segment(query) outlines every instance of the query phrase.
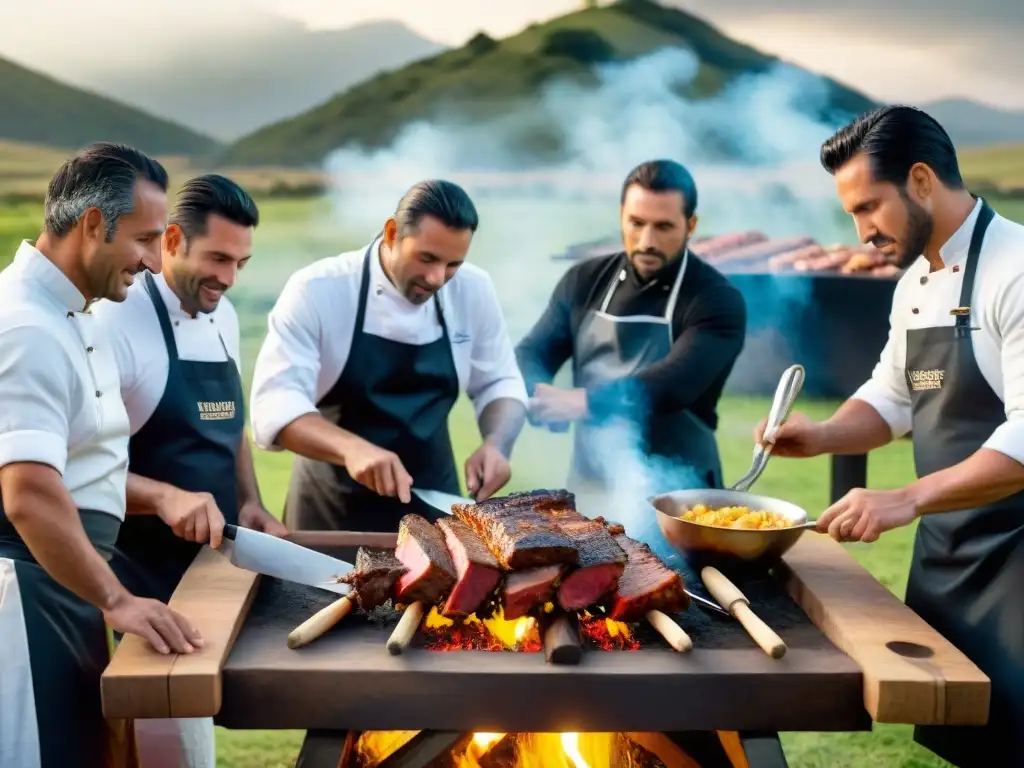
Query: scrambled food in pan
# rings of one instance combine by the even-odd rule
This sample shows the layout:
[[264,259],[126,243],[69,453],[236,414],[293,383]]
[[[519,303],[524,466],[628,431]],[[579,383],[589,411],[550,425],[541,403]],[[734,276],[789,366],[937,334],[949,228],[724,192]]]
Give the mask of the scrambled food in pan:
[[740,529],[780,529],[790,527],[791,523],[785,516],[779,513],[765,510],[753,510],[745,506],[732,506],[717,508],[711,508],[703,504],[697,504],[682,515],[681,519],[699,524],[718,527]]

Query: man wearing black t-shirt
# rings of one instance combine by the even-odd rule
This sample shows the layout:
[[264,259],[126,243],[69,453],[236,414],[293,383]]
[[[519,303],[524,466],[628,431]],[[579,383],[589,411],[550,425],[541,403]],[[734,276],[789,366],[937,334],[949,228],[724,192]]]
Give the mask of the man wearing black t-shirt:
[[[615,458],[622,456],[624,432],[600,428],[616,416],[635,429],[641,458],[665,457],[653,463],[651,474],[687,486],[722,487],[721,469],[715,435],[718,399],[745,341],[746,309],[742,295],[725,277],[686,248],[696,224],[697,191],[692,177],[683,166],[668,160],[641,163],[625,180],[620,200],[624,252],[584,260],[570,268],[557,285],[545,313],[517,347],[517,358],[531,397],[530,422],[557,429],[572,421],[576,423],[570,486],[609,487],[616,472],[630,471]],[[572,358],[573,389],[552,387],[552,378]],[[653,468],[669,466],[675,471],[666,472]]]

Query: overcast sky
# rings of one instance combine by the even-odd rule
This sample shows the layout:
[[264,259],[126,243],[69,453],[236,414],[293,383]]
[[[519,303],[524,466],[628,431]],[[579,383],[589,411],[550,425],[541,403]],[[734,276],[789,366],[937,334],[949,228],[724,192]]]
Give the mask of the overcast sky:
[[[813,70],[833,76],[880,99],[920,102],[950,96],[965,96],[1000,106],[1024,109],[1024,0],[828,0],[674,0],[675,4],[702,15],[730,35]],[[340,27],[384,19],[401,21],[421,34],[446,44],[459,45],[481,29],[498,38],[515,32],[531,22],[562,14],[581,5],[580,0],[522,0],[500,3],[489,0],[147,0],[92,0],[84,4],[67,0],[0,0],[0,54],[54,73],[104,60],[123,60],[126,66],[145,51],[170,50],[186,56],[188,42],[201,35],[208,46],[237,28],[268,23],[267,13],[280,14],[315,28]]]

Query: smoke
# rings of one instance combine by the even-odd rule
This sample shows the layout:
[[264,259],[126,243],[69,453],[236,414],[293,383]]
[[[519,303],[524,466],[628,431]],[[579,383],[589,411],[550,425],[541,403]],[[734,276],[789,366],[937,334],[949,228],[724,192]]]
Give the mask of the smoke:
[[[693,101],[680,95],[700,73],[699,61],[685,49],[669,48],[628,63],[615,63],[598,69],[596,88],[565,81],[550,84],[514,112],[485,120],[468,120],[454,109],[450,116],[412,124],[386,149],[369,153],[347,146],[328,158],[335,215],[347,228],[365,231],[364,243],[379,229],[407,188],[423,178],[446,177],[463,185],[476,201],[482,219],[469,258],[490,272],[514,342],[537,320],[567,263],[549,258],[573,244],[617,235],[620,183],[635,165],[651,158],[672,158],[685,164],[695,176],[699,193],[697,236],[754,229],[774,238],[807,234],[822,242],[849,241],[849,225],[837,211],[832,180],[818,165],[819,144],[837,127],[815,117],[826,102],[828,84],[813,75],[785,64],[735,81],[713,98]],[[625,422],[611,426],[607,462],[614,505],[624,514],[668,482],[681,489],[699,482],[688,469],[648,461],[641,453],[639,435]],[[763,295],[747,296],[749,310],[780,329],[808,299],[802,281],[764,280]],[[562,151],[540,163],[522,149],[554,136]]]

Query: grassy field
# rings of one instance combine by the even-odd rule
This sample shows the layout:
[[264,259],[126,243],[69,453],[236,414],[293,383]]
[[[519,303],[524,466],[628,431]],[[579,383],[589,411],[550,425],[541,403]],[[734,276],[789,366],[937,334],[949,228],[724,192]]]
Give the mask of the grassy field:
[[[332,219],[329,205],[305,200],[275,200],[262,203],[265,225],[258,234],[254,265],[243,274],[232,294],[242,322],[243,363],[248,381],[255,355],[265,332],[265,314],[287,276],[300,265],[361,241],[367,233],[344,233]],[[936,768],[945,765],[912,743],[908,727],[878,726],[869,734],[784,734],[784,744],[793,768]],[[219,731],[218,765],[236,768],[278,768],[292,765],[303,734],[292,732],[237,732]],[[568,439],[527,428],[513,455],[513,481],[506,491],[562,484],[568,461]],[[829,475],[827,458],[801,462],[775,459],[756,487],[764,493],[791,499],[816,515],[827,506]],[[767,400],[727,399],[722,403],[719,436],[727,480],[737,478],[746,470],[750,457],[752,428],[768,411]],[[903,596],[913,532],[910,528],[888,533],[874,545],[850,545],[850,552],[881,582],[899,596]],[[19,239],[35,237],[42,213],[37,201],[0,207],[0,268],[8,261]],[[899,442],[870,456],[869,485],[876,488],[897,487],[913,479],[910,445]],[[290,456],[256,451],[257,470],[266,504],[277,515],[282,509],[290,468]],[[461,401],[452,416],[452,432],[459,463],[476,447],[479,438],[468,404]],[[1024,201],[995,201],[997,209],[1005,215],[1024,222]],[[802,401],[799,407],[815,416],[825,416],[835,407],[834,403]],[[0,165],[5,157],[0,146]]]

